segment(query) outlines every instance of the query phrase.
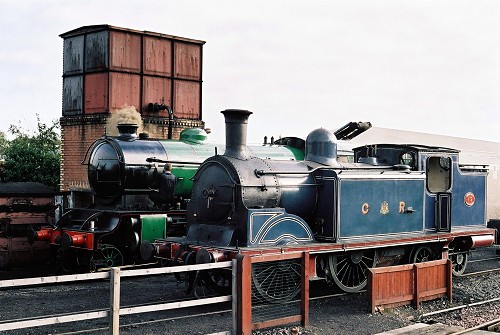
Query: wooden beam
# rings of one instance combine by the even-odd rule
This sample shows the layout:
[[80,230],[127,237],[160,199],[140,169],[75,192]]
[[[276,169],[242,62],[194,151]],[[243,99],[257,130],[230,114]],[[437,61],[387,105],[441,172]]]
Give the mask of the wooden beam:
[[310,256],[308,252],[304,252],[302,259],[302,276],[301,281],[302,279],[301,288],[302,286],[301,295],[301,324],[304,328],[309,325],[309,268],[310,262],[309,258]]
[[238,288],[239,288],[237,296],[238,305],[237,330],[237,334],[242,335],[252,335],[252,310],[251,275],[251,257],[243,255],[239,255],[236,257],[238,264]]
[[110,272],[110,277],[111,275],[110,282],[111,286],[110,293],[110,304],[109,327],[109,335],[119,335],[119,327],[120,305],[120,269],[117,267],[113,267]]

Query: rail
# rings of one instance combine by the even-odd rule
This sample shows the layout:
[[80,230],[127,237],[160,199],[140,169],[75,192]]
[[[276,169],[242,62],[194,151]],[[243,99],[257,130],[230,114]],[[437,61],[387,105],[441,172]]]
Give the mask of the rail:
[[[120,278],[157,275],[194,271],[227,268],[232,268],[233,277],[233,281],[236,281],[237,260],[225,262],[171,267],[143,269],[137,270],[122,270],[119,268],[112,268],[108,271],[104,272],[58,276],[42,277],[0,281],[0,289],[16,287],[44,285],[80,281],[86,281],[106,279],[110,279],[110,308],[102,310],[80,313],[52,315],[47,317],[30,318],[26,318],[19,320],[7,320],[0,323],[0,331],[29,328],[56,324],[102,318],[109,318],[109,335],[119,335],[119,316],[124,315],[174,309],[232,301],[231,295],[192,300],[180,301],[151,305],[124,308],[120,308]],[[216,334],[231,334],[231,332],[224,332]],[[233,330],[237,326],[233,323]]]

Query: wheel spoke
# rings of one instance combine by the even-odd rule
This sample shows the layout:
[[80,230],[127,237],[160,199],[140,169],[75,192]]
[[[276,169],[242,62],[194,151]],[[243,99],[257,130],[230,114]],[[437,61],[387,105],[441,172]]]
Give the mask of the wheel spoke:
[[300,264],[294,260],[292,261],[280,261],[284,263],[277,264],[268,262],[256,264],[252,266],[252,281],[253,287],[252,292],[253,296],[260,300],[264,300],[271,303],[283,303],[288,301],[295,297],[300,290],[301,280]]
[[452,254],[451,253],[450,258],[452,262],[452,271],[453,275],[458,276],[462,275],[464,273],[468,263],[468,253],[466,252],[462,252],[460,253]]
[[430,261],[434,260],[434,254],[432,250],[429,246],[420,246],[413,250],[410,258],[410,262],[413,263],[418,263]]
[[90,261],[91,270],[94,271],[104,267],[110,267],[119,266],[123,265],[123,257],[120,251],[116,247],[109,245],[102,247],[96,257],[92,257]]
[[222,294],[230,294],[231,290],[231,279],[230,281],[231,272],[223,270],[211,270],[202,272],[201,276],[205,285],[211,290],[217,293]]
[[354,253],[338,254],[334,254],[330,255],[328,264],[329,268],[329,275],[338,286],[343,290],[347,292],[357,292],[365,286],[367,282],[367,269],[373,266],[374,262],[374,255],[370,252],[352,252]]

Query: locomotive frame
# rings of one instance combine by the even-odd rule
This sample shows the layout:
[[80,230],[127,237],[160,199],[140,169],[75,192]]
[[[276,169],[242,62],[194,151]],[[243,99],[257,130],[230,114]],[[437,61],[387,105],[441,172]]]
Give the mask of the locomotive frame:
[[[339,163],[336,159],[336,147],[331,136],[323,129],[311,132],[306,142],[306,156],[303,162],[267,161],[253,157],[246,149],[246,123],[251,111],[227,110],[222,112],[226,118],[226,154],[209,158],[203,163],[193,179],[193,192],[188,207],[188,231],[185,239],[169,239],[157,240],[150,249],[156,257],[175,264],[188,264],[228,260],[240,255],[254,255],[303,252],[309,254],[309,279],[326,279],[348,292],[358,292],[366,285],[368,268],[403,263],[412,263],[451,257],[454,275],[460,275],[466,269],[468,252],[474,248],[494,244],[496,231],[486,227],[486,170],[480,166],[459,166],[457,150],[417,145],[402,145],[380,144],[354,148],[355,163]],[[282,271],[279,265],[270,265],[268,272],[277,277],[292,277],[297,286],[301,283],[300,275],[295,271]],[[209,274],[204,277],[205,283],[223,291],[228,280],[221,274]],[[283,288],[283,297],[269,294],[268,298],[280,304],[290,292]],[[266,291],[256,276],[252,279],[261,295]]]

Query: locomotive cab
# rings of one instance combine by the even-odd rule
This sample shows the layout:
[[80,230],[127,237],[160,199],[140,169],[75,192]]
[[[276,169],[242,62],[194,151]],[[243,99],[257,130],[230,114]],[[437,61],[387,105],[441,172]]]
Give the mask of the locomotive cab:
[[459,151],[455,149],[417,145],[374,144],[360,147],[354,149],[354,156],[356,161],[370,161],[373,165],[384,164],[396,166],[406,166],[413,171],[421,171],[426,177],[425,193],[426,203],[426,222],[425,229],[429,231],[440,231],[447,232],[451,231],[451,221],[454,227],[476,226],[480,225],[485,226],[486,220],[486,183],[487,171],[484,166],[463,166],[459,164]]

